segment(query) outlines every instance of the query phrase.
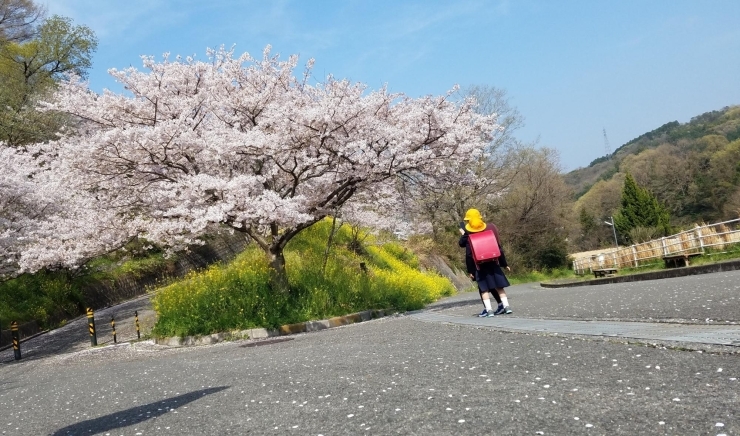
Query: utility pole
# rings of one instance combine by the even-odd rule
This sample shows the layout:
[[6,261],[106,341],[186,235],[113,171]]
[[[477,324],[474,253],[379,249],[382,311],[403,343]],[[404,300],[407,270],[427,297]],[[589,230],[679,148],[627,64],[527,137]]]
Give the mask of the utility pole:
[[615,246],[617,249],[619,248],[616,231],[614,223],[613,216],[610,216],[610,218],[611,222],[607,221],[604,221],[604,223],[611,226],[612,228],[615,242]]

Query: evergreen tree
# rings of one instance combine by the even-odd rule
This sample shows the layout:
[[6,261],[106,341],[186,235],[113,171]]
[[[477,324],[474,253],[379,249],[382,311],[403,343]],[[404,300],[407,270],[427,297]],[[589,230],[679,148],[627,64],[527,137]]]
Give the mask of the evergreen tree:
[[596,220],[593,214],[589,213],[585,208],[581,208],[580,211],[579,219],[581,227],[581,231],[583,235],[588,235],[595,229],[596,225]]
[[656,197],[647,189],[639,186],[631,175],[627,173],[625,179],[621,200],[621,208],[614,216],[614,224],[620,237],[628,242],[632,242],[629,234],[631,230],[639,227],[644,228],[657,228],[661,235],[667,235],[671,232],[670,225],[670,214],[666,207],[658,201]]

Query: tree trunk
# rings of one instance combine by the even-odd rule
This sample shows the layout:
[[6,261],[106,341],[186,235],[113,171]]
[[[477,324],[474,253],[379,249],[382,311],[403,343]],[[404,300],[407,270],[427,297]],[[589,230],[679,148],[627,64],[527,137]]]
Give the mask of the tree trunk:
[[271,269],[270,274],[270,285],[273,291],[289,295],[290,291],[284,255],[281,247],[272,246],[269,250],[268,255],[269,261],[269,265]]
[[322,270],[322,274],[325,275],[325,271],[327,266],[329,254],[332,242],[336,229],[336,210],[332,218],[332,225],[324,255]]

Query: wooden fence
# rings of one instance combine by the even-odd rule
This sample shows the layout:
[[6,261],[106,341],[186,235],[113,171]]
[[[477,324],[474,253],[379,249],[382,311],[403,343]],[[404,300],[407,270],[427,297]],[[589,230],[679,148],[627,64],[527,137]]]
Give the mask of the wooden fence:
[[740,219],[728,221],[696,227],[673,235],[626,247],[604,251],[603,253],[585,258],[573,260],[573,269],[578,274],[586,274],[596,269],[638,267],[647,263],[652,263],[666,257],[684,254],[689,255],[696,255],[705,254],[707,249],[722,250],[731,245],[740,243]]

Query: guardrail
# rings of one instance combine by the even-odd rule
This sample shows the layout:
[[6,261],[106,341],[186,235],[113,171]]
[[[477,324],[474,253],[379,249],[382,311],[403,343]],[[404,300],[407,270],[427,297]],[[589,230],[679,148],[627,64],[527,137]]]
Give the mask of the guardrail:
[[638,267],[642,264],[650,263],[657,259],[678,255],[692,255],[705,254],[707,248],[723,249],[727,246],[740,243],[740,219],[736,219],[713,224],[700,226],[669,236],[642,243],[610,250],[587,258],[573,260],[573,270],[578,274],[590,273],[595,269],[602,269],[606,267],[622,268],[629,267]]

